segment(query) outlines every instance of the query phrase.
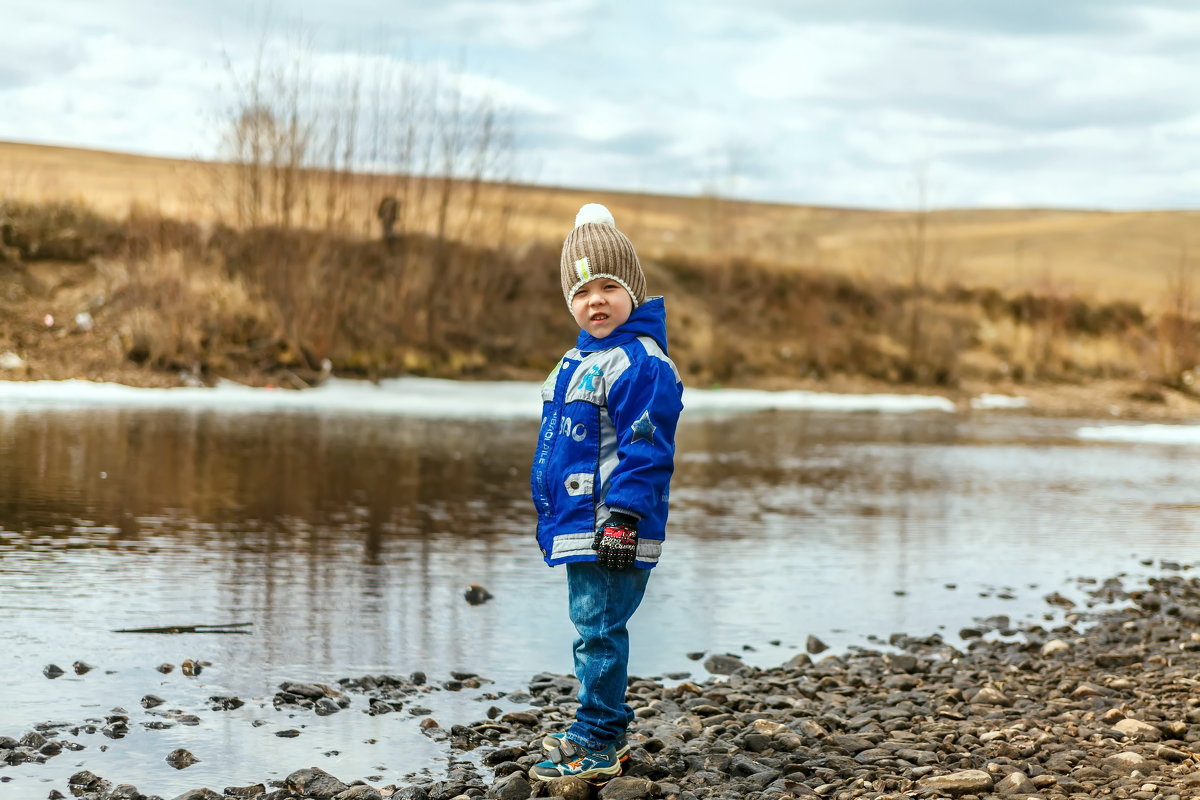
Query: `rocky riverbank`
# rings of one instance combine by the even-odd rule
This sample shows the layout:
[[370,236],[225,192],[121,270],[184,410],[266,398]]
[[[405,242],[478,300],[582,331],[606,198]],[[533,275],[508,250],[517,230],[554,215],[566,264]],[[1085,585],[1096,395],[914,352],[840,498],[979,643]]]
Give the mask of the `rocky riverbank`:
[[[940,637],[894,634],[876,650],[855,649],[845,654],[813,658],[802,653],[780,667],[759,670],[730,655],[711,655],[703,664],[713,676],[702,681],[630,679],[630,702],[637,714],[630,737],[633,750],[623,776],[598,789],[568,778],[549,784],[528,781],[526,771],[538,758],[541,733],[565,728],[574,713],[575,679],[547,674],[536,676],[526,691],[495,695],[524,708],[513,712],[491,706],[483,720],[444,727],[426,716],[420,726],[449,749],[450,763],[444,774],[401,786],[349,785],[317,768],[297,770],[281,782],[184,792],[177,800],[336,798],[340,800],[463,800],[472,796],[516,800],[544,796],[633,800],[638,798],[783,800],[787,798],[1125,798],[1173,800],[1200,795],[1200,765],[1193,750],[1200,741],[1200,581],[1180,565],[1164,564],[1163,574],[1140,587],[1126,587],[1118,577],[1090,584],[1087,608],[1075,608],[1057,592],[1045,598],[1064,618],[1051,629],[993,618],[961,630],[957,647]],[[446,686],[429,687],[422,676],[371,676],[339,681],[339,686],[283,685],[274,703],[335,714],[349,696],[366,696],[368,714],[419,710],[422,692],[484,685],[476,675],[462,674]],[[53,729],[0,740],[0,763],[16,763],[63,750]],[[144,796],[131,785],[116,785],[88,772],[79,772],[65,789],[85,800],[138,800]]]

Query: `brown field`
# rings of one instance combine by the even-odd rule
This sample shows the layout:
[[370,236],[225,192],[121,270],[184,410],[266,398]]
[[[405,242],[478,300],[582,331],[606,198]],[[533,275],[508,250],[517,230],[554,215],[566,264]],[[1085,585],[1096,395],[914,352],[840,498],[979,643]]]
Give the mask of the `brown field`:
[[[712,198],[635,194],[515,185],[483,185],[474,219],[458,221],[462,239],[486,246],[497,219],[504,218],[509,246],[559,242],[572,224],[574,213],[583,202],[605,202],[645,259],[679,258],[712,260],[744,257],[779,269],[811,268],[869,282],[881,279],[904,283],[909,277],[905,261],[916,224],[912,213],[755,203]],[[1025,209],[1021,210],[939,210],[926,213],[928,252],[925,282],[1074,296],[1092,300],[1133,300],[1150,309],[1170,304],[1171,277],[1180,271],[1181,259],[1200,258],[1200,211],[1124,212]],[[0,195],[31,202],[66,200],[81,203],[107,216],[125,217],[131,209],[204,224],[234,218],[227,189],[233,179],[228,165],[67,148],[0,142]],[[396,178],[360,175],[338,185],[343,233],[367,237],[375,233],[374,206]],[[429,229],[429,213],[415,215],[427,221],[409,229]]]
[[[582,202],[604,202],[639,249],[651,293],[668,295],[671,352],[690,385],[866,390],[1015,391],[1032,396],[1042,410],[1183,418],[1200,416],[1200,271],[1190,255],[1200,212],[1098,212],[1063,210],[951,210],[904,212],[840,209],[367,174],[177,160],[0,142],[0,356],[20,358],[0,378],[83,378],[159,386],[227,377],[250,383],[302,387],[334,374],[377,378],[405,373],[445,377],[540,379],[575,334],[558,289],[559,246]],[[382,242],[374,211],[384,194],[402,198],[397,239]]]

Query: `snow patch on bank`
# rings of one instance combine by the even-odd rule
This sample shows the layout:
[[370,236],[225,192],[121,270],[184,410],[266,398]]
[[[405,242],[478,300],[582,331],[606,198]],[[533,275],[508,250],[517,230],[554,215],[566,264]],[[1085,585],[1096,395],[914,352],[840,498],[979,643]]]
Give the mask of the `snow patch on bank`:
[[875,394],[838,394],[801,391],[766,391],[731,389],[708,390],[686,389],[684,399],[686,411],[711,413],[768,410],[843,412],[907,413],[932,411],[953,412],[957,409],[953,402],[944,397],[925,395]]
[[1004,409],[1020,409],[1029,407],[1029,401],[1027,397],[984,393],[977,397],[971,399],[970,404],[973,409],[983,410]]
[[[385,380],[378,383],[333,378],[319,387],[301,391],[252,387],[225,381],[212,388],[144,388],[79,380],[55,381],[0,381],[0,408],[30,409],[112,407],[126,408],[220,410],[239,413],[293,411],[341,413],[372,413],[441,418],[538,418],[541,410],[540,384],[524,382],[472,382],[410,377]],[[765,391],[734,389],[689,389],[685,391],[686,414],[741,412],[771,410],[833,412],[876,412],[881,413],[952,412],[956,409],[952,401],[940,396],[883,394],[836,394],[800,391]]]
[[1200,445],[1200,425],[1181,425],[1146,424],[1136,425],[1086,426],[1078,429],[1077,436],[1084,440],[1132,443],[1167,444]]

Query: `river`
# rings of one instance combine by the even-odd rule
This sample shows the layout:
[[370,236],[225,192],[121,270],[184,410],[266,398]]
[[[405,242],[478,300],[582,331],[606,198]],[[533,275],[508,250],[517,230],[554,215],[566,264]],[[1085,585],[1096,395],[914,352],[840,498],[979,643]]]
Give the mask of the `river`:
[[[536,387],[432,383],[391,388],[425,403],[390,402],[375,389],[341,386],[342,401],[306,403],[292,393],[204,395],[137,394],[107,399],[89,386],[0,389],[0,709],[0,734],[19,738],[36,723],[96,721],[118,706],[130,715],[130,732],[121,740],[69,730],[60,739],[85,745],[38,765],[0,766],[0,797],[42,797],[80,768],[167,798],[191,788],[245,785],[315,764],[346,780],[367,777],[379,786],[446,766],[445,745],[423,734],[411,713],[368,716],[361,701],[330,717],[272,707],[271,697],[285,679],[333,683],[339,678],[424,671],[435,685],[464,670],[488,679],[481,689],[431,692],[420,699],[443,726],[479,720],[489,706],[521,708],[504,698],[540,671],[571,671],[563,570],[544,567],[534,541],[527,472],[537,426]],[[734,653],[764,667],[788,660],[814,635],[836,651],[877,646],[891,633],[940,634],[959,646],[958,630],[979,617],[1056,618],[1043,598],[1055,590],[1082,603],[1087,579],[1152,574],[1165,562],[1192,562],[1200,551],[1200,458],[1195,426],[1118,426],[1102,421],[1038,418],[1018,410],[955,410],[944,403],[708,392],[690,392],[679,433],[670,527],[663,561],[632,624],[632,674],[706,674],[689,653]],[[250,633],[157,635],[113,632],[119,629],[237,622]],[[199,725],[146,729],[170,709],[199,716]],[[201,763],[177,772],[164,759],[177,746],[191,750]],[[187,659],[209,663],[198,676],[155,670]],[[234,711],[211,711],[209,697],[234,694],[247,702]],[[474,581],[495,595],[482,605],[468,605],[462,591]],[[167,701],[151,711],[138,704],[149,693]],[[67,671],[53,681],[42,674],[51,662]],[[78,660],[96,667],[79,676],[69,666]]]

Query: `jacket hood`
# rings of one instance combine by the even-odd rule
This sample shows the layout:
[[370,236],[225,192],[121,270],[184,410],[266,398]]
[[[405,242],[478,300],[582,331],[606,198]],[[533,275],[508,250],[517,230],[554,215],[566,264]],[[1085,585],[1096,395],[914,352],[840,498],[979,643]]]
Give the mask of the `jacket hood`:
[[629,343],[641,336],[650,336],[664,352],[668,352],[665,318],[665,302],[662,296],[647,299],[636,308],[625,322],[606,337],[597,338],[581,329],[575,346],[578,350],[586,352],[607,349]]

